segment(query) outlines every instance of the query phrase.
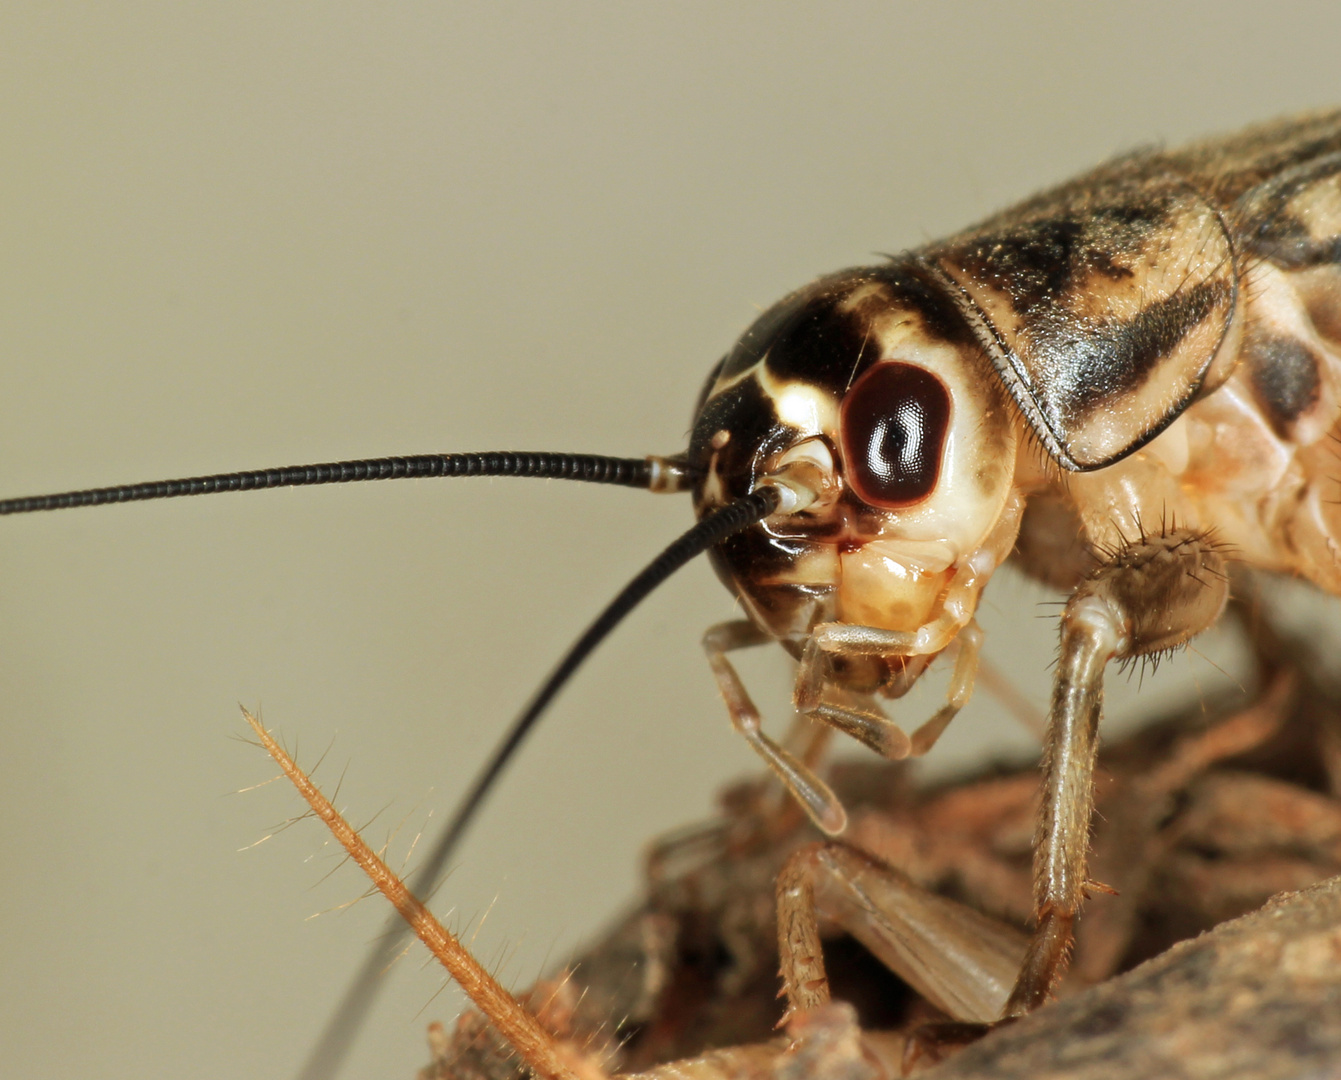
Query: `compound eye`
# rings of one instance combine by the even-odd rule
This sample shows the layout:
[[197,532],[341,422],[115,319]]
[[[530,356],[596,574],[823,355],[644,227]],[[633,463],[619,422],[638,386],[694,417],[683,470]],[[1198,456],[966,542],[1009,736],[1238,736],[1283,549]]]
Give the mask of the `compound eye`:
[[951,412],[950,396],[942,381],[925,369],[905,363],[889,362],[874,366],[846,393],[841,410],[841,441],[850,484],[858,496],[869,505],[893,509],[910,506],[930,497],[938,480]]

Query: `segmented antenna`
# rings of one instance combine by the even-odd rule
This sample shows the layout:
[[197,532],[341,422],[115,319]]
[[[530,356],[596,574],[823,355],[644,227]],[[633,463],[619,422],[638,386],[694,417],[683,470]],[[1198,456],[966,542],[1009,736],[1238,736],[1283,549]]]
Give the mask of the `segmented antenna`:
[[0,501],[0,515],[16,514],[119,503],[282,487],[433,477],[495,477],[510,476],[563,479],[667,491],[683,490],[688,472],[676,458],[619,458],[596,455],[506,451],[379,458],[283,467],[89,489]]
[[[444,867],[499,776],[545,710],[583,661],[635,606],[679,568],[728,537],[771,515],[778,507],[781,497],[776,487],[762,487],[708,515],[670,545],[626,585],[574,643],[511,726],[477,776],[425,860],[410,880],[411,892],[426,900],[440,882]],[[408,927],[394,914],[327,1024],[300,1075],[300,1080],[329,1080],[336,1073],[367,1014],[387,966],[398,951]]]

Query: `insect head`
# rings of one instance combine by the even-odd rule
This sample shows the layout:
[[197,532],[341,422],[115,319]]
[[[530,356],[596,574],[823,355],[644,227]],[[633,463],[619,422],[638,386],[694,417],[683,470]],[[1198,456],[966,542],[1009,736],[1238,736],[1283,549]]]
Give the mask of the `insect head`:
[[1018,441],[1007,395],[964,317],[924,268],[911,260],[824,277],[783,299],[755,322],[710,377],[692,429],[688,460],[700,515],[768,483],[794,493],[795,506],[731,537],[710,553],[714,566],[757,623],[796,654],[817,623],[846,623],[912,633],[934,621],[938,604],[963,561],[981,549],[1009,503]]

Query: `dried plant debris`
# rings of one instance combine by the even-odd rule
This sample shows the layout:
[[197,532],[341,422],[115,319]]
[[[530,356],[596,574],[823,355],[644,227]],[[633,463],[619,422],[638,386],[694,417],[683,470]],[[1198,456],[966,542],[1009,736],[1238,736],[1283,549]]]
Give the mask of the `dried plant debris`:
[[[943,1063],[918,1062],[929,1077],[1301,1077],[1341,1071],[1341,885],[1313,885],[1341,872],[1341,802],[1337,798],[1341,694],[1278,659],[1277,651],[1255,693],[1169,717],[1108,748],[1101,754],[1093,844],[1093,894],[1080,923],[1075,957],[1057,1002],[990,1035]],[[649,857],[647,898],[561,976],[530,995],[550,1031],[616,1071],[684,1077],[807,1076],[828,1079],[899,1075],[908,1035],[945,1017],[835,926],[820,924],[834,1004],[789,1015],[779,993],[775,880],[788,859],[820,835],[766,783],[749,783],[726,792],[721,818],[658,841]],[[1026,931],[1032,910],[1031,863],[1038,780],[1036,766],[994,767],[965,780],[922,789],[903,763],[839,763],[830,776],[853,818],[845,841],[865,856],[896,868],[913,884]],[[450,1037],[439,1033],[424,1080],[498,1080],[519,1075],[515,1060],[477,1015],[467,1014]],[[1213,934],[1186,941],[1230,919]]]

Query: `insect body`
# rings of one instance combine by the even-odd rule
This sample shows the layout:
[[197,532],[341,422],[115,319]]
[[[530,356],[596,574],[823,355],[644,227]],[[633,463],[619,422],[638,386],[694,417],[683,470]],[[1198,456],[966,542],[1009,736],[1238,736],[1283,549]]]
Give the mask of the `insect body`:
[[[715,628],[704,641],[735,724],[827,832],[843,830],[843,810],[809,767],[761,733],[757,714],[726,656],[734,648],[775,638],[800,661],[795,699],[800,714],[848,733],[891,758],[926,751],[970,692],[981,634],[972,620],[984,585],[1013,550],[1025,570],[1071,592],[1061,620],[1061,652],[1050,709],[1035,865],[1037,929],[1005,1014],[1022,1014],[1042,1002],[1059,975],[1085,891],[1093,764],[1106,664],[1177,647],[1216,621],[1228,597],[1227,558],[1303,576],[1332,593],[1341,592],[1335,439],[1341,411],[1341,113],[1290,120],[1173,152],[1134,153],[947,240],[877,265],[827,276],[787,297],[761,317],[711,375],[696,417],[688,458],[700,513],[768,484],[790,492],[779,512],[725,542],[712,554],[719,573],[739,595],[750,620]],[[947,706],[910,737],[883,715],[879,699],[899,697],[933,657],[952,647],[959,652]]]

